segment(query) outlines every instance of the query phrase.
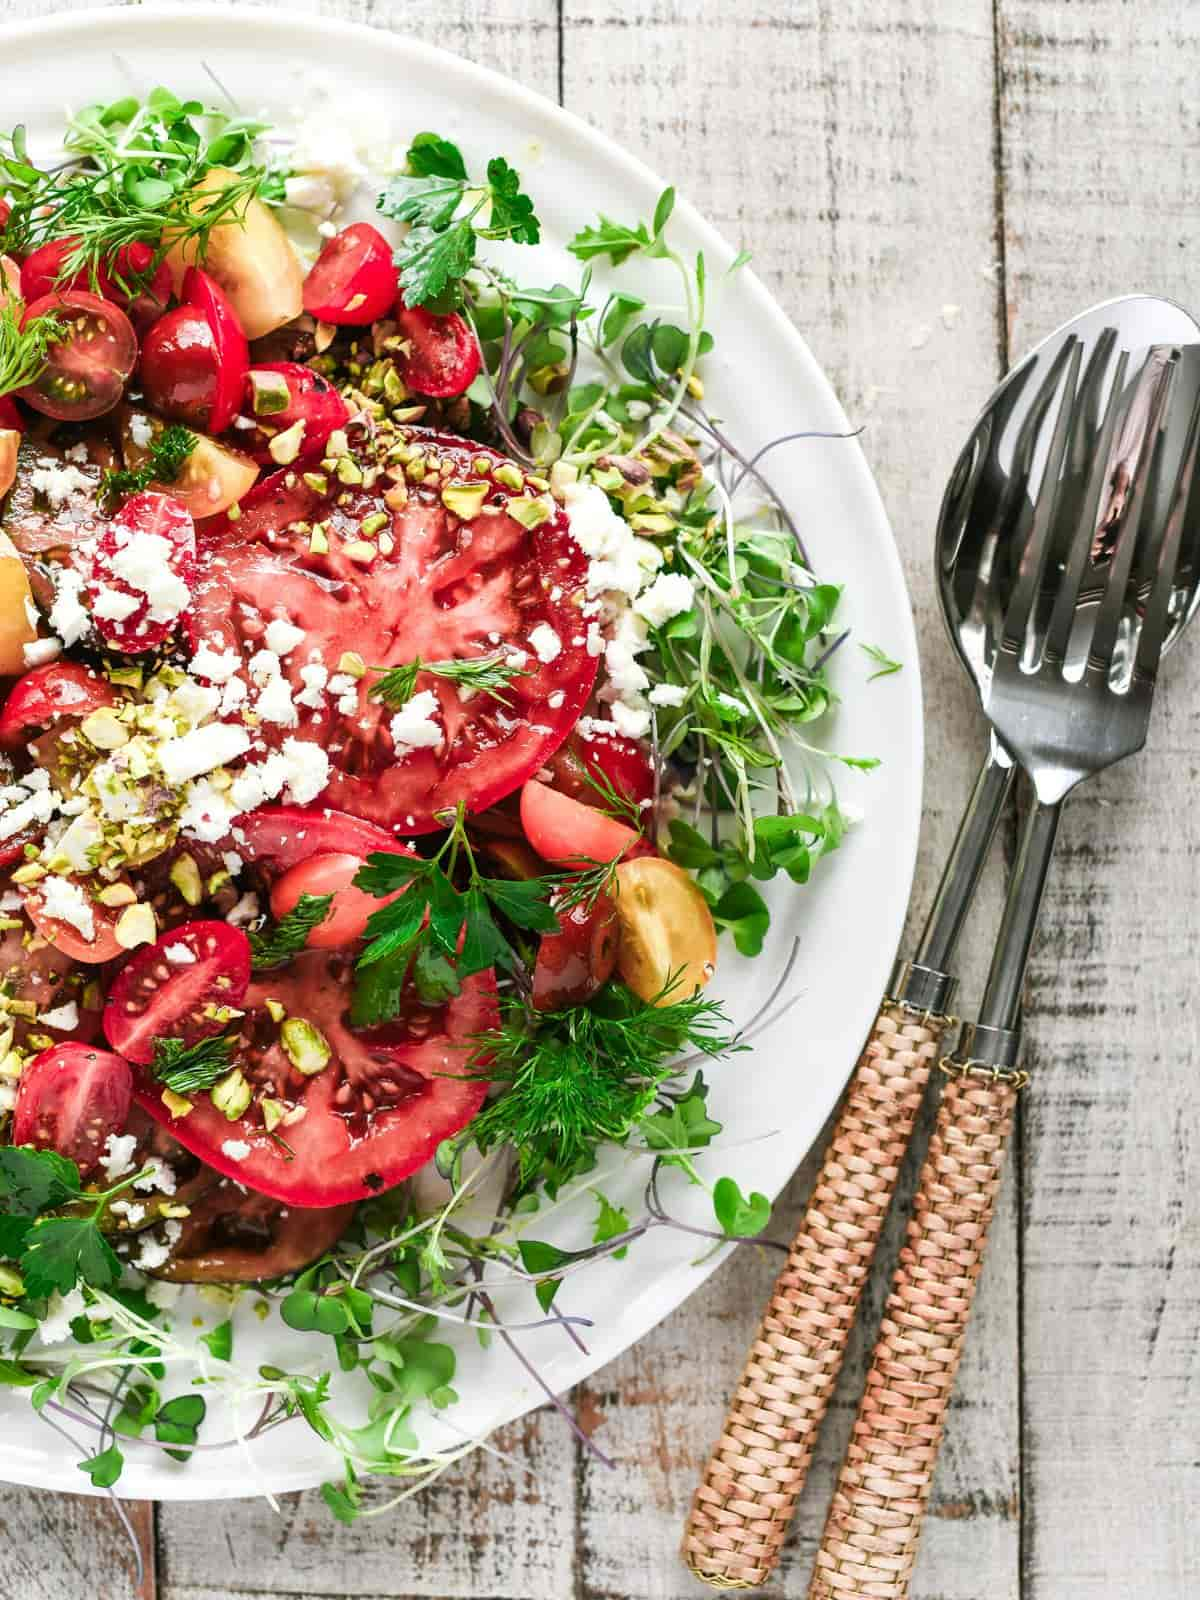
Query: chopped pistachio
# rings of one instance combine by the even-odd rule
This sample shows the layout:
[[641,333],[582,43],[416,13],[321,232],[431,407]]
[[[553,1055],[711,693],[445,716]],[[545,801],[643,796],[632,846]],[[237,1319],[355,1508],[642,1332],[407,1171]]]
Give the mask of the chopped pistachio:
[[332,1057],[332,1050],[324,1035],[306,1018],[290,1017],[280,1027],[280,1042],[285,1053],[296,1069],[306,1076],[314,1075],[325,1069]]
[[506,509],[509,515],[526,529],[532,530],[544,524],[552,516],[552,508],[543,498],[513,498]]
[[7,931],[21,929],[24,925],[21,918],[6,917],[0,917],[0,930]]
[[161,1205],[159,1209],[160,1216],[165,1219],[183,1219],[191,1216],[191,1210],[188,1205],[175,1202],[166,1202]]
[[193,1102],[168,1088],[163,1090],[161,1097],[162,1102],[171,1116],[177,1119],[189,1114],[193,1108]]
[[341,429],[335,429],[328,437],[325,448],[327,456],[335,458],[344,456],[349,453],[349,445],[346,433]]
[[240,1069],[235,1068],[210,1089],[210,1098],[214,1106],[231,1122],[239,1119],[249,1107],[252,1097],[251,1086]]
[[[97,898],[102,905],[111,908],[123,907],[136,903],[137,896],[131,884],[122,881],[108,885],[98,893]],[[199,901],[189,903],[196,905]]]
[[397,408],[393,413],[394,420],[399,423],[410,423],[419,421],[424,417],[427,408],[423,403],[410,406]]
[[84,986],[82,993],[82,1002],[84,1009],[93,1011],[100,1010],[104,1003],[104,991],[100,983],[94,980],[90,980]]
[[264,1002],[265,1007],[272,1020],[278,1024],[283,1022],[287,1015],[286,1009],[280,1001],[268,997]]
[[296,460],[302,447],[306,430],[305,418],[300,418],[292,425],[279,433],[269,442],[268,451],[274,461],[282,465],[288,465]]
[[550,485],[551,491],[557,498],[562,498],[567,488],[578,481],[578,467],[568,462],[559,459],[552,466],[550,476]]
[[383,383],[383,391],[385,399],[393,408],[399,406],[409,398],[409,393],[396,368],[393,364],[389,363],[384,374]]
[[364,537],[369,538],[375,535],[388,524],[389,520],[387,512],[374,512],[362,520],[360,531]]
[[390,510],[397,511],[403,508],[408,503],[408,492],[405,485],[398,483],[388,488],[384,494],[384,501]]
[[550,484],[548,479],[531,473],[526,476],[526,483],[541,493],[549,490]]
[[340,657],[337,666],[337,671],[360,679],[365,673],[366,667],[364,659],[358,652],[346,651]]
[[525,480],[523,473],[514,463],[504,462],[495,469],[493,476],[497,483],[515,492],[519,492],[524,488]]
[[489,492],[489,485],[485,482],[470,482],[455,481],[446,484],[441,493],[442,502],[450,512],[464,520],[472,520],[478,515]]
[[380,534],[378,541],[379,550],[381,555],[385,556],[389,556],[394,552],[395,546],[395,541],[391,534],[385,532]]
[[46,869],[37,862],[30,861],[15,870],[11,875],[13,883],[20,885],[27,885],[35,883],[46,875]]
[[136,904],[127,908],[118,919],[113,930],[118,944],[125,949],[132,949],[142,944],[153,943],[157,937],[157,924],[153,908],[147,904]]
[[330,547],[328,537],[323,525],[318,524],[313,530],[309,539],[309,548],[311,554],[327,554]]
[[22,1072],[25,1060],[17,1050],[9,1050],[0,1062],[0,1076],[11,1078],[19,1078]]
[[281,372],[252,370],[248,374],[251,392],[251,405],[255,416],[275,415],[287,411],[290,401],[290,393],[286,378]]
[[406,464],[406,477],[413,482],[422,482],[426,474],[426,465],[424,459],[419,455]]
[[236,522],[240,520],[242,514],[241,510],[240,503],[235,501],[231,505],[227,507],[225,515],[229,521]]
[[202,1009],[202,1015],[207,1019],[223,1025],[244,1015],[244,1012],[224,1004],[209,1002]]
[[362,540],[352,540],[343,546],[343,553],[346,558],[357,564],[368,565],[373,561],[378,553],[375,545]]
[[338,482],[350,486],[360,485],[363,480],[362,469],[351,456],[345,455],[337,459],[335,471]]
[[206,882],[205,887],[209,895],[215,895],[217,891],[227,883],[232,881],[230,873],[222,868],[211,874]]
[[304,472],[303,480],[307,487],[320,496],[328,493],[328,479],[324,474],[316,472]]
[[198,865],[190,854],[183,854],[172,863],[169,874],[170,881],[188,906],[194,907],[199,905],[203,898],[203,886]]
[[107,667],[105,675],[112,684],[140,690],[144,681],[144,674],[141,666],[122,664]]
[[334,341],[337,333],[337,326],[318,320],[314,333],[314,343],[316,351],[320,354],[324,353]]
[[37,1014],[36,1002],[14,999],[8,999],[4,1008],[9,1014],[14,1015],[30,1020],[36,1019]]
[[29,1048],[34,1051],[42,1051],[52,1048],[55,1042],[53,1038],[49,1035],[41,1033],[32,1032],[28,1034],[26,1042]]
[[274,1099],[263,1099],[260,1104],[265,1129],[269,1133],[273,1132],[283,1119],[287,1108],[283,1103]]

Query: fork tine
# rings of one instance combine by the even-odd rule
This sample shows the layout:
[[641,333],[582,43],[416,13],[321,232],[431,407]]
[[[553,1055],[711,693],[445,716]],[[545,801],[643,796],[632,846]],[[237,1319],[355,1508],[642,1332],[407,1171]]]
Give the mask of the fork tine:
[[1019,440],[1027,453],[1022,481],[1024,487],[1041,427],[1059,386],[1065,362],[1066,376],[1038,493],[1026,496],[1023,520],[1030,525],[1027,538],[1022,527],[1017,540],[1021,553],[1018,571],[1003,623],[1002,647],[1020,654],[1029,616],[1040,586],[1054,510],[1062,491],[1061,472],[1073,426],[1083,345],[1079,338],[1073,337],[1062,346],[1024,426]]
[[[1130,488],[1129,499],[1120,511],[1115,545],[1109,559],[1108,580],[1094,626],[1088,657],[1088,668],[1110,674],[1122,618],[1127,609],[1129,577],[1141,536],[1146,504],[1154,506],[1158,501],[1157,487],[1162,466],[1163,426],[1175,388],[1178,351],[1160,358],[1160,371],[1151,391],[1147,413],[1140,425],[1136,418],[1136,396],[1127,413],[1127,429],[1132,422],[1134,438],[1127,443],[1125,429],[1118,448],[1122,466],[1128,466]],[[1136,442],[1136,452],[1128,447]]]
[[[1129,359],[1128,351],[1121,351],[1098,435],[1089,454],[1089,468],[1082,498],[1072,528],[1063,530],[1062,546],[1067,552],[1066,566],[1056,591],[1043,649],[1043,661],[1058,663],[1065,659],[1078,606],[1080,590],[1084,576],[1091,564],[1092,545],[1103,491],[1108,478],[1117,421],[1122,409],[1124,381]],[[1081,528],[1087,530],[1086,538],[1080,536]]]
[[[1144,684],[1153,683],[1166,635],[1170,608],[1188,516],[1197,457],[1200,446],[1200,391],[1193,408],[1158,560],[1139,635],[1134,665],[1134,678]],[[1193,525],[1188,543],[1195,544],[1196,530]]]

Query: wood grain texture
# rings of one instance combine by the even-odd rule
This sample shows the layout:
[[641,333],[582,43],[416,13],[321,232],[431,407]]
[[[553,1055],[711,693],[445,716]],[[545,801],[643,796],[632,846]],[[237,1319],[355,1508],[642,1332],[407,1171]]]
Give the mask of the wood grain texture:
[[[1200,1584],[1200,1535],[1194,1513],[1200,1493],[1194,1414],[1200,1383],[1200,1101],[1195,1092],[1198,919],[1193,891],[1200,830],[1190,798],[1200,747],[1200,660],[1194,634],[1164,666],[1146,751],[1084,787],[1067,808],[1030,977],[1027,1011],[1031,1083],[1023,1141],[1023,1591],[1029,1600],[1100,1600],[1117,1592],[1148,1600],[1182,1600]],[[1200,177],[1195,166],[1192,86],[1200,60],[1200,13],[1183,2],[1133,9],[1110,0],[1082,5],[1001,2],[999,11],[1008,312],[1016,346],[1029,344],[1079,305],[1137,287],[1167,294],[1195,308],[1195,253],[1200,244]]]

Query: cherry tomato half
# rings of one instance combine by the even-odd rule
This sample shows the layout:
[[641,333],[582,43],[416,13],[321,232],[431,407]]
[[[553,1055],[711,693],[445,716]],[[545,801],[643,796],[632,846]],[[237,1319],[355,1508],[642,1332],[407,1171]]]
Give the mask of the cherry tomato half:
[[127,310],[138,311],[148,305],[155,308],[154,315],[166,308],[172,288],[169,270],[164,261],[151,273],[155,253],[148,244],[136,241],[119,249],[108,266],[98,267],[94,276],[86,267],[69,276],[64,273],[66,262],[81,244],[77,236],[70,236],[47,242],[30,253],[20,267],[20,291],[22,299],[28,303],[52,293],[73,290],[91,291]]
[[369,224],[360,222],[347,227],[325,244],[305,281],[303,295],[304,310],[321,321],[337,325],[365,326],[385,315],[392,306],[397,294],[397,278],[391,247],[379,231]]
[[74,923],[50,915],[46,912],[43,891],[36,883],[24,889],[24,908],[38,933],[60,952],[84,965],[98,965],[117,958],[125,952],[116,936],[115,927],[120,912],[102,906],[89,892],[85,884],[75,882],[91,915],[91,932],[85,932]]
[[292,467],[302,466],[321,458],[331,433],[345,425],[350,415],[348,406],[334,385],[310,368],[293,362],[258,363],[247,376],[242,407],[244,417],[258,419],[263,396],[282,380],[287,389],[287,405],[282,409],[271,411],[260,418],[274,431],[271,436],[261,427],[250,430],[236,429],[231,436],[231,443],[250,454],[261,466],[275,465],[269,447],[271,437],[287,430],[302,421],[305,427]]
[[397,898],[403,890],[378,898],[355,886],[352,881],[365,862],[361,856],[343,853],[315,854],[287,870],[273,886],[270,903],[273,917],[280,919],[293,909],[303,895],[318,897],[333,894],[328,917],[310,931],[305,944],[310,948],[335,948],[352,943],[363,936],[369,918],[384,905]]
[[83,665],[70,661],[56,661],[32,670],[19,679],[10,692],[0,715],[0,746],[12,748],[25,744],[33,732],[48,727],[63,716],[84,717],[94,710],[115,704],[119,697],[108,681]]
[[109,1043],[131,1061],[145,1065],[152,1060],[155,1037],[171,1037],[190,1045],[223,1031],[228,1023],[219,1016],[222,1007],[238,1008],[250,981],[251,951],[246,933],[223,922],[198,919],[171,930],[154,944],[138,950],[118,976],[109,993],[102,1026]]
[[[195,580],[196,543],[193,518],[178,500],[166,494],[147,491],[132,496],[107,525],[95,548],[88,585],[88,601],[96,628],[107,642],[125,653],[137,653],[157,647],[174,631],[178,618],[187,610]],[[137,583],[150,581],[138,571],[151,549],[161,553],[153,598]],[[129,547],[137,539],[137,564],[129,569]]]
[[123,1132],[132,1101],[132,1074],[129,1064],[118,1055],[80,1043],[64,1042],[43,1051],[26,1064],[19,1082],[13,1120],[13,1144],[53,1150],[77,1164],[84,1178],[98,1166],[109,1136]]
[[183,278],[182,297],[184,304],[196,307],[206,317],[214,337],[217,360],[217,383],[206,432],[219,433],[230,425],[240,406],[249,360],[247,339],[233,307],[225,292],[211,275],[196,267],[190,267]]
[[543,936],[538,950],[533,979],[532,999],[534,1007],[541,1010],[553,1010],[586,1002],[610,977],[616,964],[619,940],[619,929],[614,902],[608,894],[601,892],[589,904],[582,902],[559,914],[559,932]]
[[464,319],[456,313],[436,315],[420,307],[406,307],[401,295],[396,301],[395,315],[401,337],[409,342],[410,350],[402,365],[403,379],[408,388],[420,394],[436,398],[450,398],[464,393],[481,369],[481,355],[474,333]]
[[659,856],[620,862],[616,870],[617,892],[615,899],[620,935],[617,963],[620,975],[629,988],[643,1000],[663,1005],[687,998],[709,981],[715,968],[717,953],[716,932],[711,912],[698,886],[684,870]]
[[199,269],[189,268],[184,279],[184,304],[160,317],[149,329],[143,342],[141,370],[147,401],[157,412],[205,433],[218,433],[230,425],[240,406],[249,359],[247,342],[227,297],[211,277]]
[[64,338],[50,346],[45,367],[37,379],[17,393],[36,410],[57,420],[81,421],[100,416],[117,406],[137,358],[137,341],[130,320],[118,306],[89,292],[73,290],[46,295],[28,305],[22,321],[23,328],[49,313],[58,313],[66,331]]
[[522,826],[531,845],[544,860],[580,867],[629,857],[645,843],[640,834],[594,807],[582,803],[536,780],[526,782],[521,792],[520,811]]

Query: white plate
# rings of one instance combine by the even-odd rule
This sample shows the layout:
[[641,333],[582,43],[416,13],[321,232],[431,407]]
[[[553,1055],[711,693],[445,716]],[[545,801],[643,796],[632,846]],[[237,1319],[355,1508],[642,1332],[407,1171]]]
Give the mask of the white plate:
[[[775,485],[794,509],[820,575],[846,584],[845,615],[861,641],[878,643],[904,662],[904,672],[867,686],[862,652],[848,647],[836,661],[835,681],[845,704],[815,736],[845,752],[882,758],[878,771],[839,777],[839,795],[863,813],[863,823],[804,890],[774,887],[775,920],[768,952],[746,964],[724,948],[717,988],[737,1021],[753,1014],[779,974],[794,934],[801,946],[790,990],[802,996],[786,1020],[756,1043],[753,1054],[711,1071],[713,1112],[725,1125],[722,1154],[707,1164],[774,1198],[812,1143],[846,1079],[876,1007],[902,927],[917,846],[923,743],[916,641],[897,553],[877,490],[857,443],[812,441],[781,448],[770,460]],[[34,151],[56,141],[63,104],[78,105],[161,84],[208,101],[214,92],[200,65],[206,62],[243,107],[288,123],[327,84],[336,118],[381,117],[399,145],[418,129],[435,128],[460,142],[474,165],[502,152],[522,171],[543,222],[545,243],[520,255],[525,281],[573,281],[579,270],[562,246],[599,211],[622,219],[649,216],[665,183],[634,158],[552,103],[474,64],[396,35],[310,17],[258,11],[143,7],[53,18],[3,30],[4,126],[26,122]],[[734,276],[710,319],[717,347],[705,365],[709,396],[743,448],[753,449],[785,430],[846,428],[842,407],[803,340],[751,271]],[[696,1289],[725,1253],[696,1268],[694,1240],[661,1231],[637,1243],[623,1263],[603,1263],[563,1285],[559,1306],[596,1317],[583,1355],[555,1328],[527,1337],[524,1347],[560,1394],[638,1340]],[[330,1459],[303,1423],[295,1423],[255,1444],[253,1477],[235,1453],[199,1451],[182,1469],[157,1452],[130,1448],[121,1493],[167,1499],[218,1498],[307,1487],[329,1475]],[[501,1347],[484,1353],[469,1340],[462,1344],[453,1424],[475,1438],[540,1403],[544,1396]],[[67,1446],[30,1412],[22,1396],[0,1396],[0,1474],[7,1480],[79,1492],[86,1485]],[[244,1302],[238,1313],[238,1355],[247,1367],[312,1348],[273,1319],[262,1325]],[[712,283],[734,253],[690,205],[679,202],[671,227],[684,250],[704,250]],[[637,1210],[644,1168],[604,1187]],[[693,1194],[671,1191],[681,1213],[703,1221]],[[313,1354],[323,1366],[327,1340]]]

